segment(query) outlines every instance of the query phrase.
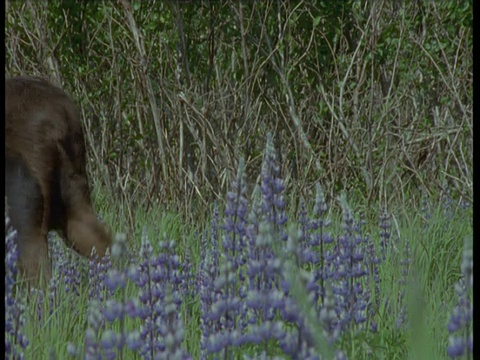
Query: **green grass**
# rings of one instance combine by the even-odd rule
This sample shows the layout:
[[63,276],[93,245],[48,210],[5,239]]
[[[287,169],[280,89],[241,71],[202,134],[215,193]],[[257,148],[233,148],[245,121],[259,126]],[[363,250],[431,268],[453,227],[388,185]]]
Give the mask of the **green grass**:
[[[398,207],[388,209],[393,215],[391,219],[393,232],[391,242],[396,238],[394,249],[388,255],[386,261],[380,264],[380,304],[378,310],[378,332],[373,332],[347,333],[340,339],[339,346],[350,359],[447,359],[446,350],[448,342],[447,323],[456,300],[453,284],[460,279],[460,267],[464,237],[472,234],[472,209],[454,212],[451,219],[444,215],[442,207],[438,205],[432,209],[430,219],[426,222],[418,206]],[[52,352],[60,359],[68,358],[66,350],[68,341],[81,346],[85,335],[87,315],[87,285],[80,296],[66,295],[61,287],[57,298],[58,304],[46,321],[39,323],[37,319],[36,295],[31,295],[27,304],[27,321],[25,332],[30,342],[25,355],[27,359],[48,358]],[[128,239],[132,248],[138,249],[142,233],[148,236],[153,247],[165,237],[175,241],[181,258],[188,247],[194,270],[199,265],[200,256],[201,229],[206,229],[208,237],[209,224],[186,225],[178,215],[153,208],[148,213],[137,210],[135,237]],[[192,299],[182,305],[182,315],[185,325],[185,347],[194,358],[199,358],[201,333],[199,324],[200,310],[198,299]],[[397,329],[396,322],[402,305],[399,301],[399,295],[404,288],[399,284],[403,274],[401,262],[408,243],[412,255],[411,270],[407,280],[405,305],[411,321],[404,329]],[[365,225],[365,233],[369,233],[378,247],[380,241],[378,219],[368,219]],[[333,220],[332,233],[337,235],[341,217],[334,209],[329,216]],[[137,295],[133,286],[129,286],[124,293],[116,294],[120,298],[131,298]],[[99,204],[106,222],[113,217],[106,204]],[[129,328],[139,327],[137,322],[128,319],[122,326]],[[116,232],[122,229],[121,223],[112,223]],[[134,358],[132,354],[125,350],[124,359]],[[50,309],[45,300],[43,310],[46,315]],[[251,352],[242,348],[238,353],[239,359],[242,353]],[[119,328],[120,324],[115,323],[113,328]],[[359,207],[353,204],[352,209]]]

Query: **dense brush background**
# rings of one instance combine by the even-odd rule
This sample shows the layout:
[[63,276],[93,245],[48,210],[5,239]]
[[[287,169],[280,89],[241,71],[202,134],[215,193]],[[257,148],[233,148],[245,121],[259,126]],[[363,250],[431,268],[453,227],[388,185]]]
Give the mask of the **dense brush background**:
[[[352,208],[374,228],[383,209],[387,209],[394,232],[414,239],[417,232],[413,227],[436,218],[416,262],[433,277],[438,273],[443,285],[428,296],[432,298],[449,288],[450,299],[454,297],[453,283],[459,280],[463,237],[471,233],[471,212],[443,217],[441,207],[448,203],[454,213],[472,202],[473,105],[472,0],[424,1],[149,1],[111,1],[7,1],[5,21],[5,75],[40,75],[63,87],[80,104],[88,149],[88,165],[97,209],[114,229],[126,233],[130,243],[139,242],[145,227],[162,238],[164,233],[181,244],[179,252],[189,247],[195,267],[200,264],[200,230],[210,231],[214,202],[223,210],[227,193],[236,177],[241,157],[245,160],[246,198],[253,192],[255,184],[259,184],[268,133],[272,134],[272,142],[285,186],[286,213],[294,221],[306,200],[309,211],[313,210],[317,182],[321,184],[332,218],[340,221],[341,206],[336,199],[345,190]],[[445,355],[447,337],[445,318],[440,318],[441,334],[432,335],[435,358]],[[186,332],[186,349],[198,356],[199,327]],[[398,358],[405,358],[408,336],[381,346],[399,348]],[[371,354],[343,346],[347,355]],[[427,201],[433,210],[425,210]]]

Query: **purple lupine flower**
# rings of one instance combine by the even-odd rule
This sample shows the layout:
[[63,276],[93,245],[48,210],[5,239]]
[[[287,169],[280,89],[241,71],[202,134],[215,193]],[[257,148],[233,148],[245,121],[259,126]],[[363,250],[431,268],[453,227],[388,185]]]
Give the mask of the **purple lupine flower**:
[[[334,241],[333,236],[327,231],[332,222],[324,217],[328,208],[321,185],[317,182],[316,189],[315,204],[313,210],[313,216],[310,227],[312,231],[311,247],[314,249],[317,248],[319,255],[319,262],[315,271],[315,280],[318,284],[318,293],[315,302],[319,306],[323,306],[325,299],[325,282],[328,277],[328,266],[330,262],[327,262],[327,253],[326,246]],[[329,260],[333,260],[333,256],[332,258]],[[319,312],[320,308],[317,309]]]
[[218,239],[218,213],[215,205],[213,217],[211,224],[211,234],[210,241],[207,241],[207,237],[204,233],[202,237],[201,261],[197,273],[197,291],[200,297],[200,327],[202,334],[200,346],[201,348],[201,358],[205,359],[209,351],[210,338],[220,329],[220,325],[210,320],[209,312],[215,302],[220,298],[221,294],[214,291],[214,281],[220,272],[218,262],[218,253],[216,250],[216,246]]
[[67,345],[67,354],[71,357],[75,357],[79,356],[78,352],[77,351],[77,347],[72,342],[68,342]]
[[115,237],[114,241],[111,247],[111,257],[115,259],[119,259],[126,255],[127,255],[127,245],[126,243],[127,239],[125,234],[123,233],[117,233]]
[[285,186],[280,176],[280,167],[277,162],[275,149],[274,147],[271,133],[268,133],[265,153],[262,165],[261,174],[261,184],[260,188],[262,195],[262,211],[264,219],[272,223],[275,232],[279,234],[282,239],[286,241],[287,237],[283,230],[283,226],[287,220],[285,213],[285,202],[283,194]]
[[401,289],[398,295],[397,301],[398,303],[399,312],[397,316],[396,325],[397,328],[401,328],[407,324],[407,312],[405,306],[406,289],[406,285],[407,279],[410,273],[411,251],[410,244],[406,241],[404,249],[404,253],[400,261],[401,272],[401,276],[399,282]]
[[195,292],[195,277],[193,273],[193,268],[192,263],[190,259],[190,251],[188,247],[185,250],[185,251],[182,269],[182,272],[184,276],[182,280],[181,289],[181,294],[184,301],[188,301],[194,298]]
[[363,291],[362,279],[368,274],[368,269],[365,264],[365,239],[361,231],[361,224],[355,221],[353,214],[346,201],[345,195],[341,194],[340,201],[342,208],[342,228],[345,233],[337,238],[337,243],[335,247],[335,254],[329,270],[329,277],[333,282],[333,290],[336,299],[337,311],[339,315],[339,323],[343,331],[351,325],[355,325],[357,329],[361,328],[366,319],[365,314],[368,301],[368,293]]
[[325,297],[324,304],[320,311],[319,318],[323,326],[324,335],[328,342],[332,344],[337,340],[340,334],[341,329],[339,325],[338,317],[337,313],[335,309],[335,301],[333,291],[331,286],[327,284],[325,291]]
[[[249,298],[258,298],[267,300],[270,290],[279,287],[275,282],[275,278],[279,277],[281,273],[281,261],[275,257],[271,247],[274,240],[273,233],[273,225],[268,222],[261,222],[259,226],[259,232],[255,239],[254,248],[250,253],[250,259],[248,263],[248,268],[247,272],[249,280],[248,293]],[[272,320],[276,312],[276,310],[269,306],[270,302],[266,301],[262,309],[253,311],[252,316],[260,321]]]
[[123,303],[114,299],[108,299],[105,304],[105,307],[103,311],[103,315],[106,321],[110,323],[112,323],[118,319],[119,320],[123,320],[124,316],[124,310]]
[[[306,314],[292,297],[286,297],[280,312],[286,324],[288,324],[289,330],[285,335],[285,337],[279,341],[280,348],[293,359],[302,359],[309,356],[315,352],[314,345],[314,340],[312,335],[312,331],[308,325]],[[306,298],[303,301],[313,308],[311,299]],[[318,318],[315,310],[315,313],[311,313],[312,318]],[[286,271],[291,271],[288,266],[284,266]],[[305,279],[300,286],[305,286]],[[305,275],[308,273],[300,272],[300,273]]]
[[295,244],[291,243],[290,246],[294,245],[294,249],[289,248],[288,240],[292,240],[291,236],[287,238],[287,255],[294,255],[297,267],[306,266],[312,268],[317,268],[320,261],[320,257],[316,249],[319,244],[319,239],[311,236],[311,231],[317,227],[313,223],[307,216],[306,207],[305,203],[302,201],[298,219],[299,227],[299,237]]
[[223,351],[226,357],[230,347],[240,342],[239,338],[247,325],[243,308],[244,300],[246,296],[244,285],[245,276],[243,267],[246,262],[245,249],[246,251],[247,207],[248,203],[245,195],[247,190],[245,176],[244,160],[240,159],[239,166],[236,179],[232,182],[232,190],[228,192],[224,219],[222,243],[223,255],[219,274],[213,280],[213,291],[218,295],[209,309],[205,308],[204,319],[211,323],[216,323],[218,331],[209,331],[203,334],[204,343],[209,353]]
[[117,349],[120,349],[122,346],[121,337],[117,333],[110,329],[106,329],[108,330],[103,331],[100,338],[99,343],[100,350],[103,356],[102,355],[102,359],[113,360],[117,358]]
[[[119,271],[112,267],[109,254],[98,262],[94,252],[90,263],[91,285],[97,289],[89,293],[89,300],[87,314],[87,328],[85,336],[84,351],[84,359],[115,359],[123,356],[124,345],[131,350],[136,351],[140,346],[138,341],[139,335],[137,330],[125,333],[124,318],[128,316],[134,318],[138,316],[139,300],[135,299],[128,301],[123,297],[127,279],[136,279],[135,270],[131,264],[126,270]],[[125,236],[120,233],[115,237],[112,255],[116,258],[122,257],[125,250]],[[67,346],[67,353],[72,356],[81,356],[81,350],[70,342]],[[112,324],[120,321],[120,332],[112,330]],[[113,294],[118,292],[123,296],[120,300],[113,298]]]
[[380,216],[380,243],[381,253],[384,261],[390,248],[389,246],[389,242],[391,235],[391,228],[390,217],[385,208],[384,207]]
[[281,287],[282,274],[281,269],[281,262],[274,250],[279,250],[279,254],[285,250],[283,245],[279,244],[277,240],[287,241],[287,237],[284,228],[287,218],[285,214],[285,202],[283,196],[285,187],[280,176],[280,168],[277,162],[271,134],[267,135],[266,148],[261,171],[261,186],[255,188],[251,211],[249,217],[250,223],[247,232],[249,246],[248,250],[249,258],[247,266],[248,284],[248,299],[258,298],[265,302],[263,309],[249,309],[248,321],[252,324],[273,320],[278,310],[271,306],[268,297],[270,291]]
[[381,261],[386,259],[387,249],[391,248],[389,243],[390,235],[390,225],[389,216],[385,209],[383,209],[380,218],[380,247],[382,254],[382,258],[379,258],[376,254],[375,246],[372,240],[369,236],[364,236],[364,243],[365,255],[364,262],[368,270],[366,276],[366,282],[374,286],[365,286],[364,291],[364,300],[367,304],[367,311],[362,318],[368,321],[370,331],[375,332],[377,331],[377,325],[375,317],[380,306],[380,278],[378,265]]
[[214,292],[220,294],[205,315],[206,319],[212,324],[216,324],[216,331],[210,331],[206,347],[209,353],[223,351],[228,354],[228,348],[234,345],[232,342],[237,338],[236,334],[240,332],[236,328],[236,322],[242,303],[239,297],[232,294],[228,294],[225,289],[230,287],[235,278],[235,274],[233,273],[231,263],[228,262],[221,265],[221,274],[214,281]]
[[[120,331],[116,332],[111,329],[107,329],[102,333],[100,344],[104,353],[111,357],[121,356],[124,346],[133,351],[138,351],[141,346],[140,332],[135,329],[126,333],[124,326],[124,320],[126,317],[135,318],[139,317],[141,313],[141,306],[138,298],[134,298],[128,300],[123,296],[121,300],[111,298],[107,300],[102,308],[102,315],[107,324],[112,324],[118,320],[120,323]],[[111,293],[119,292],[124,295],[127,279],[133,280],[138,279],[137,270],[134,265],[130,265],[127,270],[119,271],[115,269],[110,269],[106,274],[105,284]],[[121,257],[125,248],[116,249],[120,251],[112,252],[112,256]]]
[[25,291],[25,289],[17,288],[14,292],[14,287],[18,272],[17,264],[18,258],[18,253],[16,241],[17,233],[11,226],[9,217],[6,214],[5,221],[5,358],[24,360],[24,351],[29,344],[28,340],[22,331],[26,323],[25,312],[25,307],[21,300],[22,296],[15,297],[15,292]]
[[[291,226],[288,233],[287,248],[287,259],[290,258],[283,266],[283,279],[282,283],[284,288],[285,298],[280,311],[282,318],[287,324],[293,325],[292,331],[288,332],[283,340],[280,341],[280,347],[285,353],[294,359],[312,358],[315,354],[314,341],[312,330],[308,324],[307,314],[304,309],[309,308],[309,317],[318,319],[318,308],[316,303],[319,293],[318,286],[315,281],[315,273],[304,271],[303,268],[306,264],[311,266],[310,257],[304,256],[311,250],[301,242],[305,242],[302,231]],[[301,291],[305,291],[301,306],[297,298],[287,296],[291,287],[296,296],[298,292],[298,286],[302,287]],[[296,274],[295,278],[291,278],[292,274]],[[314,263],[319,264],[318,260]]]
[[88,297],[89,301],[96,300],[103,303],[105,299],[109,298],[112,294],[105,285],[105,277],[107,273],[112,267],[110,256],[110,251],[108,248],[106,255],[102,259],[98,259],[98,255],[96,253],[94,248],[93,253],[88,262],[89,268],[89,284]]
[[[284,259],[289,259],[297,270],[304,266],[316,266],[320,259],[312,249],[316,239],[311,239],[309,231],[311,226],[309,221],[306,217],[304,208],[300,215],[302,230],[288,237],[285,230],[285,203],[283,199],[283,192],[285,188],[280,177],[280,169],[276,161],[276,155],[269,135],[262,169],[261,186],[254,191],[254,199],[249,219],[250,223],[247,231],[249,242],[248,252],[249,258],[247,267],[248,283],[248,292],[247,303],[249,327],[245,337],[245,343],[262,344],[266,348],[269,340],[279,341],[280,346],[287,355],[307,358],[311,347],[311,338],[309,330],[305,323],[305,319],[297,304],[290,296],[291,285],[285,278]],[[307,276],[304,282],[312,301],[319,292],[314,276]],[[290,331],[283,325],[293,325]],[[279,241],[286,241],[280,246]],[[274,321],[276,314],[278,321]],[[277,323],[275,327],[270,326]]]
[[139,352],[142,357],[146,359],[156,359],[168,355],[167,342],[165,324],[168,320],[165,303],[166,289],[167,285],[171,287],[174,295],[173,300],[176,306],[180,307],[181,301],[178,294],[181,290],[181,285],[184,279],[180,272],[180,264],[179,257],[175,254],[173,241],[164,240],[159,243],[160,251],[158,255],[154,256],[152,247],[147,236],[144,234],[140,251],[140,259],[139,272],[136,283],[140,290],[139,299],[142,307],[138,311],[138,316],[143,321],[140,333],[140,337],[142,341],[142,345]]
[[141,311],[140,318],[143,322],[140,335],[143,343],[139,353],[146,359],[154,359],[154,354],[163,350],[162,346],[159,342],[158,335],[155,328],[155,323],[160,314],[158,314],[160,298],[162,292],[159,284],[153,280],[155,268],[151,263],[152,259],[153,249],[147,236],[145,230],[142,239],[142,244],[140,250],[140,260],[138,281],[136,283],[141,290],[140,299],[143,311]]
[[140,331],[136,330],[133,330],[127,334],[125,340],[126,347],[133,351],[137,351],[141,348],[142,344],[141,336]]
[[101,311],[101,305],[98,301],[94,300],[89,302],[87,312],[87,327],[85,335],[85,360],[91,360],[102,359],[100,349],[99,338],[101,329],[104,323],[103,317]]
[[224,253],[228,260],[232,262],[233,270],[237,270],[246,263],[244,255],[247,218],[247,208],[248,202],[245,196],[247,188],[245,181],[245,173],[243,158],[240,161],[237,177],[232,184],[232,190],[227,193],[227,201],[225,211],[223,230],[224,230],[222,242]]
[[[295,257],[295,263],[299,269],[304,268],[311,269],[312,276],[309,276],[307,283],[305,284],[307,292],[312,299],[312,304],[318,309],[319,304],[323,291],[323,252],[323,246],[328,234],[323,232],[326,223],[321,219],[316,219],[310,220],[307,216],[304,203],[302,202],[299,218],[300,227],[299,232],[295,237],[293,233],[290,233],[287,241],[287,254]],[[321,217],[326,209],[326,204],[320,204],[319,189],[321,193],[321,187],[317,185],[317,197],[314,209]],[[294,239],[298,237],[298,241]],[[285,295],[289,295],[286,291]]]
[[[135,301],[127,302],[124,295],[124,290],[127,280],[132,271],[130,267],[126,270],[119,271],[112,267],[110,256],[107,257],[107,262],[94,259],[95,263],[90,263],[90,271],[104,271],[107,265],[109,269],[101,274],[101,277],[97,276],[94,281],[99,290],[94,296],[103,301],[95,300],[90,300],[89,305],[90,316],[89,321],[90,326],[87,330],[85,341],[86,356],[88,356],[104,359],[111,359],[122,358],[125,345],[132,350],[137,350],[136,344],[132,345],[135,338],[136,331],[125,333],[124,322],[124,318],[128,316],[133,318],[136,316],[135,309]],[[124,242],[125,238],[123,234],[117,234],[112,247],[112,257],[119,258],[123,255],[125,248]],[[120,324],[120,331],[113,331],[112,326],[117,320]],[[121,299],[112,298],[115,293],[121,293]]]
[[470,202],[466,200],[462,197],[461,201],[460,202],[460,208],[463,210],[465,210],[471,207],[471,203]]
[[470,296],[466,288],[464,281],[460,281],[455,287],[455,291],[458,297],[458,305],[453,310],[447,328],[450,335],[449,338],[449,345],[447,349],[448,355],[452,358],[456,358],[466,356],[466,358],[470,358],[473,350],[473,335],[472,330],[473,306],[469,298]]
[[76,297],[80,296],[81,287],[81,276],[79,276],[79,272],[81,273],[84,268],[82,265],[82,261],[77,253],[71,251],[64,246],[63,241],[58,235],[52,233],[48,235],[49,251],[50,256],[54,265],[53,278],[56,279],[54,283],[49,285],[56,291],[61,287],[68,296]]
[[78,275],[79,264],[78,261],[78,255],[70,251],[65,252],[65,256],[63,261],[61,265],[59,265],[60,274],[62,274],[61,280],[63,280],[63,284],[66,294],[70,293],[77,298],[80,294],[80,290],[81,286],[80,282],[80,278]]
[[276,282],[276,279],[281,279],[282,273],[282,262],[275,254],[272,249],[274,238],[273,224],[267,221],[262,221],[258,226],[258,233],[252,240],[249,256],[250,259],[247,266],[248,281],[248,288],[246,305],[247,307],[247,320],[249,324],[243,339],[243,344],[255,344],[262,345],[266,349],[270,340],[282,340],[286,335],[283,321],[279,320],[275,322],[275,315],[280,313],[281,309],[285,308],[285,298],[284,291],[280,291],[280,281]]
[[155,359],[171,359],[186,360],[192,358],[182,348],[181,346],[184,339],[184,325],[179,315],[180,313],[179,308],[180,302],[176,298],[177,296],[173,290],[172,286],[168,284],[165,297],[165,316],[163,320],[159,325],[159,329],[165,340],[165,353],[156,354]]
[[473,257],[472,238],[468,236],[464,239],[464,247],[462,259],[461,270],[465,282],[465,286],[469,289],[473,289]]
[[473,250],[472,246],[473,242],[471,237],[466,237],[465,240],[461,267],[462,273],[462,278],[455,286],[455,291],[458,297],[458,304],[453,310],[452,315],[447,326],[449,334],[449,345],[447,348],[448,355],[452,358],[464,357],[469,358],[473,355],[473,305],[471,301],[473,280]]
[[44,305],[45,307],[44,298],[44,294],[42,290],[40,289],[35,288],[31,288],[30,291],[29,298],[32,302],[36,304],[36,311],[38,322],[41,323],[44,317]]
[[48,248],[49,257],[50,257],[52,264],[54,264],[54,271],[57,270],[58,266],[61,262],[62,261],[65,254],[65,248],[61,242],[57,234],[53,232],[49,232],[47,236]]
[[212,275],[214,279],[219,273],[220,267],[219,263],[220,259],[220,255],[218,252],[217,248],[219,241],[219,229],[220,225],[219,213],[217,204],[215,204],[211,226],[211,241],[210,243],[211,247],[210,251],[212,255],[211,259],[212,259],[213,263],[212,264],[214,271]]
[[125,272],[124,271],[120,271],[114,268],[108,270],[104,282],[107,289],[113,294],[118,289],[122,290],[125,288],[126,284],[127,276]]
[[[326,283],[326,289],[329,289],[328,296],[320,308],[316,303],[318,291],[315,287],[315,272],[307,271],[300,267],[291,260],[287,260],[283,266],[283,273],[288,285],[291,289],[291,296],[285,297],[280,313],[290,331],[286,332],[285,338],[279,341],[280,348],[293,359],[319,359],[321,354],[328,358],[334,356],[330,346],[333,342],[333,334],[337,339],[340,327],[335,309],[335,303],[329,282]],[[289,237],[287,243],[289,247],[289,252],[295,252],[295,245],[301,238],[301,233],[292,226],[289,230]]]

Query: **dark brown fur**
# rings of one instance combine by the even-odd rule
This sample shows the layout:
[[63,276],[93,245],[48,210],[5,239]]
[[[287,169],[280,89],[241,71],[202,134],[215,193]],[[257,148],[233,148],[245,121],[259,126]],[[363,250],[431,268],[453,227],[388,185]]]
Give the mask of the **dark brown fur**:
[[83,256],[90,256],[93,246],[101,258],[111,243],[111,236],[107,228],[97,220],[91,204],[86,169],[86,155],[82,125],[78,109],[71,99],[59,88],[42,79],[26,77],[6,79],[5,118],[5,172],[7,205],[12,225],[18,232],[19,264],[21,270],[27,279],[37,283],[42,271],[45,279],[50,279],[51,273],[48,256],[47,235],[50,230],[56,230],[61,234],[67,245],[74,249]]

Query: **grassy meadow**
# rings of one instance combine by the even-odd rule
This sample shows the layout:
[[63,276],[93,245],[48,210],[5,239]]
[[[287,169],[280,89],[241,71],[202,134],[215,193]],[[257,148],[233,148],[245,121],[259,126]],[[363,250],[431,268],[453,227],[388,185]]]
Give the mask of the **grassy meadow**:
[[[99,264],[79,258],[53,235],[50,240],[55,273],[47,292],[33,290],[27,295],[18,287],[16,300],[8,286],[15,264],[6,264],[6,316],[11,330],[5,329],[10,358],[41,359],[201,359],[230,358],[355,359],[446,359],[456,351],[465,350],[463,358],[472,358],[473,333],[471,296],[472,256],[470,245],[472,236],[472,207],[468,204],[455,202],[452,198],[424,199],[416,206],[384,208],[357,214],[354,210],[360,205],[346,200],[348,196],[342,195],[329,206],[319,183],[309,199],[303,199],[297,213],[291,213],[285,200],[287,196],[273,147],[267,145],[263,162],[260,182],[248,196],[243,162],[224,202],[207,209],[210,221],[194,226],[183,223],[180,216],[157,209],[136,215],[139,235],[130,239],[118,234],[110,257]],[[111,214],[103,212],[105,222]]]
[[5,76],[40,76],[63,88],[79,104],[87,151],[87,164],[96,212],[117,234],[109,256],[99,262],[78,257],[53,234],[48,235],[54,276],[45,289],[27,292],[17,277],[15,235],[6,215],[5,250],[5,359],[352,359],[473,359],[473,207],[473,0],[421,1],[153,1],[9,1],[5,2]]

